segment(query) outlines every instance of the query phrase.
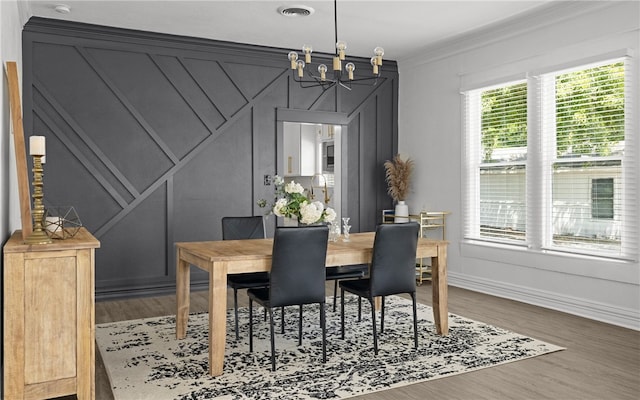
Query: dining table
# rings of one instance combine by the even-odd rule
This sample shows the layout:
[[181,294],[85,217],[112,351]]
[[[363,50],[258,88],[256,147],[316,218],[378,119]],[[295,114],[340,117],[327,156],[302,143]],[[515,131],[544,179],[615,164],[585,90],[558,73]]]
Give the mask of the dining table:
[[[208,272],[208,333],[209,349],[208,354],[210,375],[218,376],[223,374],[227,318],[227,275],[265,271],[269,271],[271,266],[273,238],[260,239],[203,241],[197,242],[175,242],[177,263],[176,270],[176,338],[181,339],[186,337],[190,303],[190,264]],[[436,333],[446,336],[448,332],[447,276],[447,241],[418,238],[416,258],[432,258],[432,304]],[[349,234],[349,240],[330,241],[327,248],[326,267],[360,264],[367,264],[371,262],[375,232],[365,232]]]

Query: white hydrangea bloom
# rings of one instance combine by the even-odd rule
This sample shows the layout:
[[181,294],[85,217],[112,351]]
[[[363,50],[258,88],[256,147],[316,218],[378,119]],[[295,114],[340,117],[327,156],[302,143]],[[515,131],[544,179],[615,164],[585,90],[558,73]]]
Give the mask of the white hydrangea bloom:
[[287,206],[287,199],[283,198],[279,198],[276,202],[273,208],[273,212],[276,216],[280,217],[284,217],[284,214],[282,213],[282,209]]
[[273,180],[273,182],[275,186],[279,186],[284,184],[284,178],[278,175],[274,175]]
[[332,208],[328,207],[327,206],[326,213],[324,220],[326,222],[332,222],[334,221],[336,217],[336,213]]
[[301,218],[300,222],[304,224],[311,224],[316,222],[320,220],[322,214],[323,208],[322,204],[318,202],[311,203],[303,202],[300,207]]
[[302,194],[304,191],[304,187],[298,183],[294,182],[296,181],[290,181],[285,187],[285,192],[288,193],[297,193]]

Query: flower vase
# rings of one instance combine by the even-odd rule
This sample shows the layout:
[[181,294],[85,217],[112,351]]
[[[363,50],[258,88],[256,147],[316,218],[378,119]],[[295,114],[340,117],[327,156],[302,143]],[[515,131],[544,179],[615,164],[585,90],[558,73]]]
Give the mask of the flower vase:
[[404,223],[409,222],[409,220],[408,215],[409,217],[408,205],[404,203],[406,202],[401,200],[396,205],[394,215],[395,213],[394,222],[397,223]]
[[293,218],[287,217],[283,217],[283,226],[288,227],[297,227],[299,226],[298,222],[298,218],[292,217]]

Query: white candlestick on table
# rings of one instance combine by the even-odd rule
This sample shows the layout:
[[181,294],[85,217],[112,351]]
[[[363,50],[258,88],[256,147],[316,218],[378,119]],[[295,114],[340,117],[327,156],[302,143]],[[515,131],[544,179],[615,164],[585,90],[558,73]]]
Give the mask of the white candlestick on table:
[[43,136],[30,136],[29,146],[30,148],[30,155],[35,156],[43,156],[46,154],[45,149],[45,137]]

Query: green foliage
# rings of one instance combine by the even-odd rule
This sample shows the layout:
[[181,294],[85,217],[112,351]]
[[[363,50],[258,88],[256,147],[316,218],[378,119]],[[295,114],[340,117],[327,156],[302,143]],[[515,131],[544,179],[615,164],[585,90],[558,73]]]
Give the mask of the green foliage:
[[494,148],[524,147],[527,143],[527,84],[524,82],[517,84],[503,87],[482,92],[482,136],[483,158],[486,162],[491,160]]
[[601,156],[606,156],[610,154],[613,146],[624,139],[624,63],[618,63],[564,74],[556,76],[556,90],[557,156],[568,155],[587,154]]
[[[610,154],[617,143],[624,140],[624,63],[620,63],[606,65],[558,75],[555,82],[556,100],[556,149],[558,157],[565,156],[586,155],[606,156]],[[504,148],[525,147],[527,143],[527,83],[520,83],[482,92],[482,134],[483,158],[485,162],[491,161],[494,148]]]

